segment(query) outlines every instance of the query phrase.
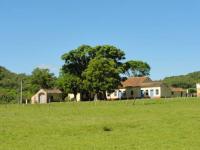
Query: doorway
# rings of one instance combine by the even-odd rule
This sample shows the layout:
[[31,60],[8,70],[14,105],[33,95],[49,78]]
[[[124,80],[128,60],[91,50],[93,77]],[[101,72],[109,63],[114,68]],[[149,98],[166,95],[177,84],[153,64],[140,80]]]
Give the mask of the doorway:
[[41,104],[45,104],[46,102],[46,97],[44,93],[40,93],[39,96],[39,103]]

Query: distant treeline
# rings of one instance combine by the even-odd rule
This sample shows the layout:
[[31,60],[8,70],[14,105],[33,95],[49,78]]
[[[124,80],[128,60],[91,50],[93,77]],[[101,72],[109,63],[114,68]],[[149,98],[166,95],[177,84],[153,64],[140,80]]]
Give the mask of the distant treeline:
[[[63,54],[61,58],[64,62],[63,66],[60,67],[61,69],[59,77],[57,77],[47,69],[35,68],[31,75],[21,74],[17,74],[12,72],[1,66],[0,67],[0,103],[18,103],[20,98],[20,85],[22,80],[23,86],[23,101],[30,100],[32,95],[40,89],[58,88],[63,91],[63,99],[69,93],[74,93],[75,96],[78,92],[86,95],[86,100],[94,99],[91,95],[96,96],[97,99],[99,95],[105,100],[105,92],[107,91],[111,92],[118,87],[121,82],[127,78],[133,76],[150,76],[150,67],[147,63],[142,61],[134,60],[125,61],[125,55],[124,51],[113,46],[107,45],[96,46],[94,47],[86,45],[81,46],[64,54]],[[196,72],[186,75],[182,76],[168,77],[164,79],[164,82],[170,86],[176,87],[189,88],[195,88],[195,84],[200,81],[200,72]]]
[[175,87],[179,87],[187,89],[190,88],[196,88],[196,83],[199,83],[200,81],[200,71],[196,72],[190,73],[186,75],[174,76],[170,77],[166,77],[163,81],[165,83],[169,85],[170,86]]

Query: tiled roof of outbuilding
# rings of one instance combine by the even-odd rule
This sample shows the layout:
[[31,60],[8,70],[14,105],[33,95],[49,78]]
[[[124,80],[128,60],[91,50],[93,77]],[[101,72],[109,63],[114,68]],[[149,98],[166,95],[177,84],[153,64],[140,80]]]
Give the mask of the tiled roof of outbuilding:
[[58,89],[45,89],[43,90],[49,94],[61,94],[62,92]]

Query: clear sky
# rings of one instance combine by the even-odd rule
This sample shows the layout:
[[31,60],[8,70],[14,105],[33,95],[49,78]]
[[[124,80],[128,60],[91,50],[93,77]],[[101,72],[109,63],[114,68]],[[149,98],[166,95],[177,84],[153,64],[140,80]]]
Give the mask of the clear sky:
[[132,59],[147,61],[152,67],[151,74],[152,79],[161,79],[167,76],[185,74],[191,72],[200,70],[200,0],[0,0],[0,65],[4,66],[13,72],[30,74],[35,67],[49,67],[56,75],[63,63],[60,58],[62,54],[83,44],[95,45],[108,44],[114,45],[125,51],[127,59]]

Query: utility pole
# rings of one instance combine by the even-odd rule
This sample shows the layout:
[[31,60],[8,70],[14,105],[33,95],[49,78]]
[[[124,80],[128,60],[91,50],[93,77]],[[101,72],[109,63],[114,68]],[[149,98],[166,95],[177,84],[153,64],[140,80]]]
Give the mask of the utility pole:
[[21,89],[20,100],[20,104],[22,104],[23,94],[23,81],[21,79]]

